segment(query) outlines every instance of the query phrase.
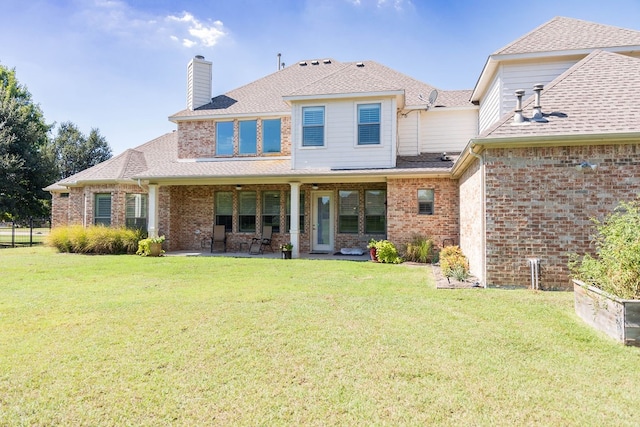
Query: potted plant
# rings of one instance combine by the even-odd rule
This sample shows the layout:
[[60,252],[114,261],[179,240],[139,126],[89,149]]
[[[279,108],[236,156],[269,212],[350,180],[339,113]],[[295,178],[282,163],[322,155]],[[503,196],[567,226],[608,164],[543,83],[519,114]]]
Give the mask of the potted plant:
[[569,265],[573,277],[575,311],[586,323],[627,345],[640,346],[640,201],[622,202],[603,221],[593,220],[596,233],[594,237],[595,255],[586,254],[581,257],[573,254]]
[[156,257],[160,256],[165,252],[162,248],[162,244],[165,240],[165,235],[157,237],[150,237],[143,239],[138,242],[138,249],[136,254],[143,256],[152,256]]
[[280,248],[282,253],[282,258],[285,259],[291,259],[292,257],[292,252],[293,246],[291,242],[281,244]]
[[370,257],[372,262],[378,262],[376,244],[378,243],[375,239],[371,238],[367,246],[370,252]]

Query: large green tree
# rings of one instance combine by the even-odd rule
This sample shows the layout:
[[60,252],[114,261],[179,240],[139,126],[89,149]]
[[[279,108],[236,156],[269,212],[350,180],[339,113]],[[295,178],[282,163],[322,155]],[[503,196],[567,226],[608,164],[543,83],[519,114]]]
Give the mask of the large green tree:
[[38,105],[34,103],[27,88],[18,82],[15,71],[0,65],[0,218],[23,219],[48,215],[50,195],[42,189],[52,183],[56,176],[56,169],[48,147],[48,132],[51,127],[45,123],[42,111]]
[[54,155],[58,169],[59,178],[65,178],[111,158],[112,152],[104,136],[100,135],[99,130],[94,128],[90,132],[88,137],[83,134],[73,122],[64,122],[58,127],[56,136],[52,142]]

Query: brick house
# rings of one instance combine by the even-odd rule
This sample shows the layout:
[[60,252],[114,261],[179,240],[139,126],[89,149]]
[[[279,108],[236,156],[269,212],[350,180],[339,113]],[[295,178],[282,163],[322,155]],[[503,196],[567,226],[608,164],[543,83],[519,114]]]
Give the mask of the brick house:
[[531,283],[529,258],[540,260],[540,285],[546,289],[568,287],[567,254],[589,250],[589,218],[609,212],[619,200],[635,197],[640,187],[640,110],[636,101],[640,92],[640,32],[558,16],[489,56],[474,90],[445,92],[372,61],[343,63],[332,59],[305,60],[212,99],[212,64],[201,57],[194,58],[187,67],[187,108],[169,117],[178,129],[48,187],[53,195],[53,225],[102,224],[146,227],[151,235],[165,234],[169,250],[199,249],[211,236],[212,223],[226,226],[228,249],[240,252],[265,224],[273,226],[275,243],[294,242],[294,257],[301,252],[332,252],[342,248],[365,247],[369,238],[386,238],[401,246],[417,232],[440,243],[448,238],[459,244],[469,258],[472,271],[487,286],[527,286]]

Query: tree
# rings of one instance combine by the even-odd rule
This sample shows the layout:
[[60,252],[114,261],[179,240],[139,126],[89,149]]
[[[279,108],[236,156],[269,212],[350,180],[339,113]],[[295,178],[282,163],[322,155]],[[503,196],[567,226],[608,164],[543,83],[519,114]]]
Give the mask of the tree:
[[45,216],[49,214],[49,194],[42,189],[52,183],[55,178],[55,166],[48,150],[48,133],[50,126],[46,124],[40,107],[34,103],[27,88],[19,84],[14,70],[0,65],[0,218],[9,219],[25,219],[29,217]]
[[57,134],[52,143],[54,155],[58,169],[59,178],[65,178],[111,158],[112,152],[104,136],[100,135],[99,130],[95,128],[91,130],[88,137],[83,134],[73,122],[64,122],[58,127]]

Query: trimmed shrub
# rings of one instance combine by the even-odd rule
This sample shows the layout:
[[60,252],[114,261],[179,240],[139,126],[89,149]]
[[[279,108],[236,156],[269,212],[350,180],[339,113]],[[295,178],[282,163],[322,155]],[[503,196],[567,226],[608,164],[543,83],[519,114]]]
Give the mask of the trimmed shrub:
[[136,252],[138,245],[138,241],[143,237],[141,231],[123,228],[113,228],[101,226],[96,226],[84,227],[76,224],[75,226],[59,227],[52,229],[47,239],[48,246],[54,247],[60,252],[74,253],[109,254],[132,254]]
[[595,286],[622,299],[640,299],[640,201],[636,200],[632,202],[622,202],[602,221],[592,219],[596,233],[593,239],[596,249],[596,257],[586,253],[582,258],[573,253],[569,266],[574,278]]
[[466,257],[461,250],[459,246],[447,246],[440,251],[439,257],[441,270],[446,277],[453,277],[460,281],[466,280],[469,276],[469,265]]
[[396,246],[391,242],[387,240],[381,240],[375,243],[376,252],[376,256],[379,262],[386,263],[390,263],[397,264],[403,262],[402,258],[399,255]]
[[407,261],[423,263],[427,263],[432,262],[434,241],[429,238],[418,234],[415,234],[412,239],[406,246],[404,252],[404,259]]

